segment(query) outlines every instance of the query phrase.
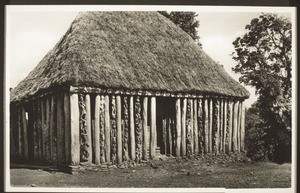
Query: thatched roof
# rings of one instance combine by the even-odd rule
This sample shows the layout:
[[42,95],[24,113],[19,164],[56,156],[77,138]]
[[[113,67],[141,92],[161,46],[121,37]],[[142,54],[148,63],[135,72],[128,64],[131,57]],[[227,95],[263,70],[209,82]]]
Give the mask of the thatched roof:
[[66,33],[56,45],[42,60],[37,66],[11,93],[11,101],[18,101],[43,91],[61,86],[85,86],[101,88],[111,88],[135,90],[150,90],[199,94],[206,93],[240,97],[248,97],[249,93],[246,89],[228,75],[223,68],[202,51],[189,35],[163,16],[156,12],[85,12],[79,14]]

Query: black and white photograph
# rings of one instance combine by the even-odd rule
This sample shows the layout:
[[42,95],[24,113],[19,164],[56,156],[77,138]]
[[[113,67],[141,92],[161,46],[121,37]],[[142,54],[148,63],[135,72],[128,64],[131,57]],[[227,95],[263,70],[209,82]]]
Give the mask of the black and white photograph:
[[5,47],[5,56],[7,95],[7,122],[5,130],[6,191],[46,191],[135,192],[282,192],[294,192],[296,183],[295,90],[296,33],[295,27],[296,9],[291,7],[195,6],[57,6],[12,6],[6,6]]

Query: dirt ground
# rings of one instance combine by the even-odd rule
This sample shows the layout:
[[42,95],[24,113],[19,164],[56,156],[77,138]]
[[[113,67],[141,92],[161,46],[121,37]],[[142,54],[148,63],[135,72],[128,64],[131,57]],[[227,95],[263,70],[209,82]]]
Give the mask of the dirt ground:
[[273,163],[246,163],[242,162],[238,163],[204,163],[199,160],[174,160],[160,160],[142,165],[123,169],[110,168],[102,171],[95,170],[85,171],[74,175],[56,171],[46,171],[39,169],[29,169],[19,168],[11,169],[11,185],[19,187],[21,186],[38,187],[108,187],[115,188],[124,187],[141,188],[170,187],[174,188],[179,187],[185,188],[190,187],[206,188],[207,187],[244,188],[286,188],[291,187],[291,164],[283,164],[281,165]]

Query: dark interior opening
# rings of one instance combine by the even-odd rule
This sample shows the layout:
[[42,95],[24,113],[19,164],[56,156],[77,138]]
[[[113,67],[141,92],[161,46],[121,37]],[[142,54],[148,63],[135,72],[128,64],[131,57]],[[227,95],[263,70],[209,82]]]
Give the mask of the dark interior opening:
[[157,151],[160,151],[161,154],[168,155],[174,155],[175,145],[175,112],[175,98],[167,97],[158,97],[157,100]]

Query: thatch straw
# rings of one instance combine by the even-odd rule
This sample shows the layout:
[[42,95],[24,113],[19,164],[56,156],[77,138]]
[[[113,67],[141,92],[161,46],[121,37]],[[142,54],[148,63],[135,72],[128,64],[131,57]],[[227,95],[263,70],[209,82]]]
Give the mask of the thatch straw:
[[228,96],[245,97],[249,96],[248,91],[228,75],[223,68],[202,51],[189,35],[163,16],[156,12],[85,12],[79,14],[66,33],[53,49],[49,52],[33,71],[11,92],[11,101],[19,101],[40,91],[59,86],[82,86],[111,88],[151,90],[175,92],[204,93],[220,94]]

